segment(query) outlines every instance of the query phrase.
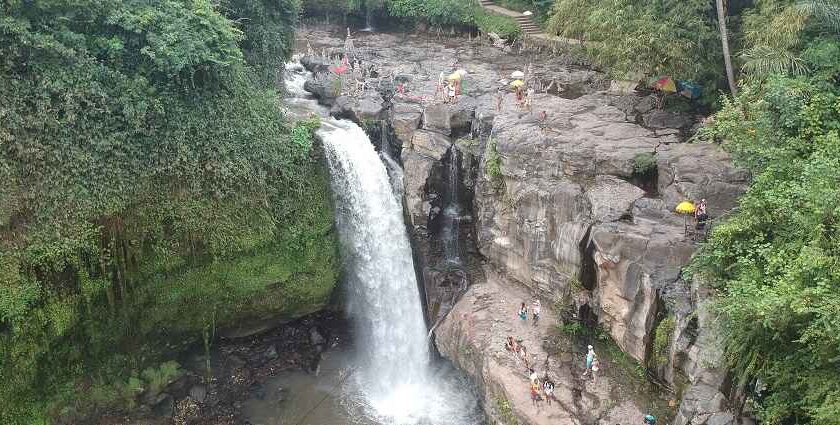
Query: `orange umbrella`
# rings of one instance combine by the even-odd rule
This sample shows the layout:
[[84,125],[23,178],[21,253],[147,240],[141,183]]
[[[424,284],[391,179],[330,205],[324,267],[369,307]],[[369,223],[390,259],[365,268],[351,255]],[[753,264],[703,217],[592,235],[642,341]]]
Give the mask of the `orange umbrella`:
[[677,93],[677,87],[675,81],[669,76],[661,76],[653,85],[653,87],[660,91],[673,93]]

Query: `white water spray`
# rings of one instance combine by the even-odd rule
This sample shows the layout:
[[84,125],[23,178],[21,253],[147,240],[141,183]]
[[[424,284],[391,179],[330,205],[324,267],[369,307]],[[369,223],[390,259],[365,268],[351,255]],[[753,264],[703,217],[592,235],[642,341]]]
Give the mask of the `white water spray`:
[[426,338],[426,329],[408,236],[403,221],[402,207],[393,190],[386,169],[363,130],[352,122],[327,119],[319,132],[330,168],[336,203],[337,225],[342,246],[348,290],[349,311],[357,326],[357,345],[360,356],[356,383],[372,413],[380,422],[402,424],[471,424],[479,422],[474,394],[450,373],[445,376],[433,366]]

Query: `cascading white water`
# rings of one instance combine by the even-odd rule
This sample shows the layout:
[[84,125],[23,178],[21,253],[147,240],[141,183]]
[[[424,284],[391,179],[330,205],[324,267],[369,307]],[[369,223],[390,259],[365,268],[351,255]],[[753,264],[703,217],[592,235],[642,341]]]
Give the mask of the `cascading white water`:
[[356,323],[359,358],[356,384],[372,414],[379,422],[402,424],[471,424],[480,423],[474,393],[449,370],[445,372],[432,362],[426,338],[426,329],[408,236],[403,221],[402,207],[392,189],[386,169],[364,131],[349,121],[326,119],[319,131],[330,169],[336,205],[337,225],[342,246],[348,290],[349,313]]

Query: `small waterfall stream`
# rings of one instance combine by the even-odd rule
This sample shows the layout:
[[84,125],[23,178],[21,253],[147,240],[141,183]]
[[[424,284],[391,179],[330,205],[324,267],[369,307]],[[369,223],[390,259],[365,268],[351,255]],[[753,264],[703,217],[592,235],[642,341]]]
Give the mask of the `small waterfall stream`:
[[441,234],[444,244],[444,253],[445,259],[449,264],[457,265],[461,264],[461,257],[459,243],[459,224],[461,211],[459,197],[459,191],[460,187],[459,182],[460,158],[459,151],[457,147],[453,145],[449,150],[448,156],[447,179],[447,185],[448,189],[446,202],[443,212],[443,220]]
[[[378,155],[364,130],[353,122],[322,117],[322,127],[318,131],[330,171],[336,211],[336,223],[341,245],[349,316],[355,324],[355,354],[348,369],[353,377],[333,395],[345,406],[347,423],[463,425],[484,423],[475,391],[470,383],[448,363],[436,358],[428,345],[426,324],[407,231],[403,220],[402,197],[402,168],[392,157],[385,139],[382,150]],[[290,99],[290,109],[309,96],[303,90],[303,82],[308,74],[290,63],[287,67],[287,91],[297,99]],[[382,132],[386,134],[387,124],[383,123]],[[313,110],[306,101],[307,112]]]

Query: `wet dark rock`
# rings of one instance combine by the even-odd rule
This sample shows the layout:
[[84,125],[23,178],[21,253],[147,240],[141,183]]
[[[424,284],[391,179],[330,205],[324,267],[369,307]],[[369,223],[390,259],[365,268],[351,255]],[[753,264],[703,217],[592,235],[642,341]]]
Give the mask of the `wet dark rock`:
[[310,342],[311,344],[316,346],[318,345],[322,345],[326,343],[326,340],[321,334],[318,330],[317,327],[312,327],[309,332],[310,334]]
[[450,119],[452,115],[448,104],[437,103],[428,106],[423,110],[422,119],[422,128],[426,130],[431,130],[446,135],[451,134],[452,128]]
[[475,115],[476,107],[476,99],[469,96],[463,96],[459,98],[458,102],[448,106],[450,118],[449,119],[450,131],[453,137],[459,137],[468,134],[472,127],[472,122]]
[[253,382],[247,389],[248,393],[259,400],[264,400],[266,396],[266,391],[263,385],[257,382]]
[[692,116],[687,114],[656,109],[646,113],[643,116],[643,123],[646,127],[654,129],[680,129],[687,128],[694,124],[694,120]]
[[171,395],[164,393],[158,397],[153,409],[154,414],[158,416],[171,417],[173,416],[175,407],[175,402]]
[[309,79],[304,84],[304,89],[309,92],[323,104],[330,105],[334,103],[336,99],[335,90],[331,82],[327,80],[316,81],[316,80]]
[[277,349],[274,345],[270,345],[263,354],[263,357],[267,360],[274,360],[280,357],[279,356]]
[[232,354],[234,355],[229,355],[226,359],[227,363],[231,366],[229,367],[234,367],[234,368],[243,366],[248,362],[238,355]]
[[189,396],[194,400],[200,403],[204,402],[206,398],[207,394],[207,388],[202,384],[198,384],[191,387],[189,391]]

